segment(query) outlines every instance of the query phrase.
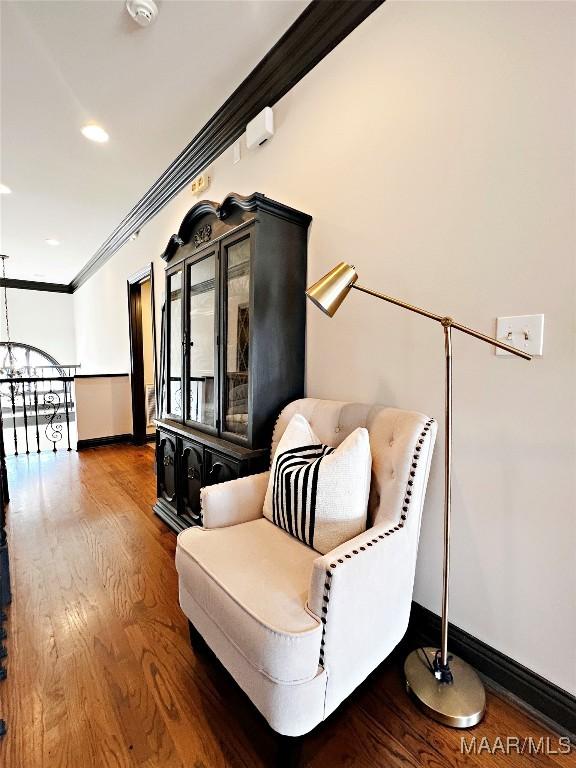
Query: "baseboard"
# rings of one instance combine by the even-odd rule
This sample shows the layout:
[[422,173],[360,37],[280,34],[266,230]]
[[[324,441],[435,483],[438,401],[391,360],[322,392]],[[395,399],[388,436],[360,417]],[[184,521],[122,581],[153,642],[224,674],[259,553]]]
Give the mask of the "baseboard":
[[123,434],[119,435],[101,437],[79,440],[77,442],[77,450],[80,451],[85,449],[109,445],[114,444],[132,442],[133,437],[132,434]]
[[[514,660],[450,623],[449,634],[449,650],[453,652],[471,664],[479,673],[504,691],[508,692],[566,733],[576,740],[576,698],[570,694]],[[409,627],[407,637],[413,645],[438,645],[440,636],[441,621],[439,616],[413,601]]]
[[131,437],[131,441],[134,445],[141,446],[146,445],[149,443],[155,442],[156,434],[152,433],[153,434],[147,434],[144,436],[137,439],[133,434]]

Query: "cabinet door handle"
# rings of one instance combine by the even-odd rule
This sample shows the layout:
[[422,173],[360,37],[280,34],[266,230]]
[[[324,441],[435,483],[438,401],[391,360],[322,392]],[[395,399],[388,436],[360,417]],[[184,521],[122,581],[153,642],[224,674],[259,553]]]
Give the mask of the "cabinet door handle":
[[165,456],[163,460],[164,466],[168,467],[174,463],[174,460],[172,456],[168,455],[169,456]]
[[224,465],[220,462],[215,462],[210,470],[210,475],[220,474],[220,470],[224,470],[225,469],[225,465]]
[[189,468],[187,474],[188,479],[193,480],[197,479],[201,481],[201,474],[200,469],[196,466],[192,466],[194,467]]

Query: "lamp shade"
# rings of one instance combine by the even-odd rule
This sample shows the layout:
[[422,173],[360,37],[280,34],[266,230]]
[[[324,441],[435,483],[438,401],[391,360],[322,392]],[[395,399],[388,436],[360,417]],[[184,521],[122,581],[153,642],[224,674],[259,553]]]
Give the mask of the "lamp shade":
[[334,317],[333,316],[348,294],[353,284],[357,281],[358,277],[357,273],[354,267],[346,263],[341,262],[319,280],[307,289],[306,294],[311,301],[330,317]]

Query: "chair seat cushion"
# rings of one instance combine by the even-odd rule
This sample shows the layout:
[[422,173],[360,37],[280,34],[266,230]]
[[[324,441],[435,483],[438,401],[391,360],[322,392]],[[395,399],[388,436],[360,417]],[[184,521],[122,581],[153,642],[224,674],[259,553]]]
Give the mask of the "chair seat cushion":
[[273,680],[286,683],[296,683],[311,679],[317,674],[321,635],[321,624],[306,608],[309,583],[316,552],[265,519],[217,529],[190,528],[178,535],[176,565],[181,583],[228,638],[253,666]]

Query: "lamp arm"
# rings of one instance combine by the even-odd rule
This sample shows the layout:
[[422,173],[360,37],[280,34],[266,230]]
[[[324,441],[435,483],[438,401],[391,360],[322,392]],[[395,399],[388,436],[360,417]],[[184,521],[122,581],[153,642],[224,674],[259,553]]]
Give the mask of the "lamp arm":
[[403,301],[378,292],[377,292],[354,283],[351,287],[362,292],[373,296],[427,317],[441,323],[444,319],[444,317]]
[[352,288],[406,309],[441,323],[445,327],[450,327],[462,332],[484,342],[509,352],[528,361],[532,359],[531,355],[521,350],[468,327],[455,322],[452,318],[436,314],[428,311],[424,309],[387,295],[372,290],[356,284],[352,284]]
[[455,322],[452,322],[452,327],[466,334],[504,350],[509,352],[528,361],[532,360],[532,356],[529,354],[517,348],[504,343],[498,340]]

